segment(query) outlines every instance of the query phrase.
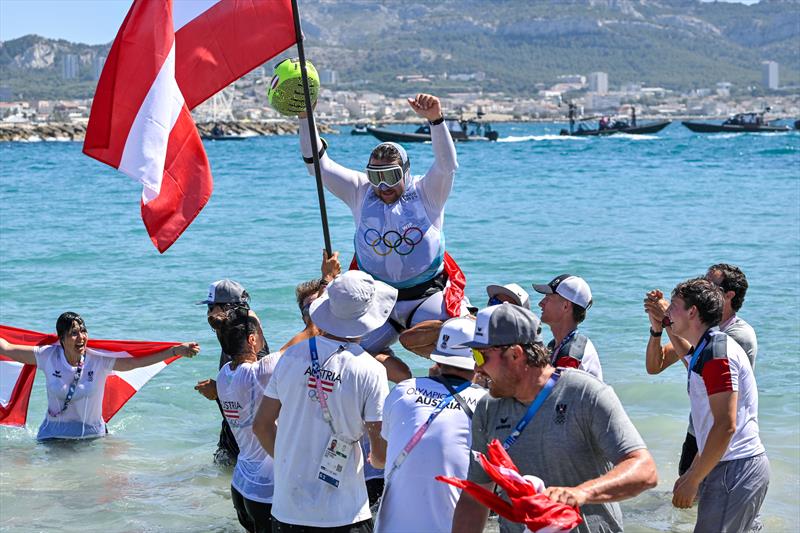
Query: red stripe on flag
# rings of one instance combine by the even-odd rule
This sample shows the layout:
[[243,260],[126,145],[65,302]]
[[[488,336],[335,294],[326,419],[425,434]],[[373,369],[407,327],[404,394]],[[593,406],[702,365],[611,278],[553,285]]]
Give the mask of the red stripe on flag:
[[[107,377],[105,385],[102,412],[103,418],[105,422],[109,422],[114,415],[139,391],[121,376],[116,374],[112,374]],[[163,361],[167,366],[181,357],[175,356]],[[143,370],[142,368],[127,372],[135,372]],[[140,387],[144,385],[152,377],[149,377]],[[162,367],[159,371],[164,369]]]
[[123,379],[117,375],[112,375],[107,376],[104,394],[102,412],[104,421],[108,422],[137,391],[128,383]]
[[101,74],[93,100],[83,148],[85,154],[115,168],[119,167],[124,147],[132,125],[142,104],[171,49],[174,38],[171,20],[172,1],[145,1],[137,0],[132,5],[114,41]]
[[189,109],[192,109],[234,81],[296,43],[291,0],[222,0],[185,25],[176,32],[176,79]]
[[[8,403],[5,408],[0,404],[0,425],[19,426],[24,426],[27,418],[27,412],[31,391],[36,373],[36,367],[32,365],[23,365],[20,374],[14,387]],[[12,360],[0,354],[0,361],[12,361]]]
[[209,200],[213,189],[213,182],[210,166],[198,132],[185,103],[179,117],[170,133],[163,177],[159,196],[147,203],[141,205],[142,218],[153,243],[161,253],[167,250],[180,236],[196,217]]

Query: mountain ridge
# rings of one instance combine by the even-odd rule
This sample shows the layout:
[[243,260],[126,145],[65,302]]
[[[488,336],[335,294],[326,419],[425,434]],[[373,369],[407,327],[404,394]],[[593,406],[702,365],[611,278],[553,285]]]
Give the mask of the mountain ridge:
[[[300,5],[307,55],[320,69],[336,70],[343,86],[361,80],[366,88],[390,94],[407,90],[407,85],[398,85],[397,75],[417,74],[438,76],[431,87],[446,90],[471,90],[500,91],[510,94],[529,94],[537,83],[553,83],[560,74],[587,74],[593,71],[608,72],[610,86],[634,82],[685,90],[727,81],[739,86],[760,85],[762,60],[778,61],[782,85],[800,84],[800,0],[765,0],[753,5],[685,0],[542,0],[531,2],[516,0],[440,0],[435,3],[418,1],[303,0]],[[106,55],[111,44],[91,45],[29,35],[0,43],[0,84],[8,87],[15,98],[91,97],[94,89],[93,58]],[[79,74],[76,80],[61,80],[60,61],[68,53],[79,57]],[[482,80],[456,83],[441,74],[485,73]]]

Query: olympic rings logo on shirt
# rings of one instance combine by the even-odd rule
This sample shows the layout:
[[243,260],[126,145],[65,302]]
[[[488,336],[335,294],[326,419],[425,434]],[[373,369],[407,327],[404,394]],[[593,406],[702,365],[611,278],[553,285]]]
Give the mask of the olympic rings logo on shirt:
[[[310,389],[308,393],[309,398],[313,401],[319,401],[317,391],[316,389]],[[320,392],[321,396],[322,395],[323,399],[327,400],[328,398],[328,394],[324,392]]]
[[395,230],[390,230],[382,234],[378,230],[371,228],[367,229],[364,234],[364,240],[367,245],[371,247],[376,254],[380,256],[386,256],[394,252],[402,256],[408,255],[414,250],[416,246],[422,242],[424,236],[423,232],[420,228],[412,226],[406,229],[402,234]]

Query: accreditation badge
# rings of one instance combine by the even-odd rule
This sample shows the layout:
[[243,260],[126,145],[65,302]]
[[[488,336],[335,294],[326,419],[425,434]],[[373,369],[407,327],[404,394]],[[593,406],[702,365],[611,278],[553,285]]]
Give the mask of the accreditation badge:
[[333,435],[329,440],[323,454],[318,474],[318,479],[338,489],[347,462],[350,454],[353,448],[353,443]]

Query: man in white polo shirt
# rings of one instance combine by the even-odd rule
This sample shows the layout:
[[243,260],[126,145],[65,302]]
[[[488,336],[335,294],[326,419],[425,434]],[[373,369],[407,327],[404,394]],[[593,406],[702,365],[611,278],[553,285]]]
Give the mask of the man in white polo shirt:
[[716,327],[722,318],[724,297],[722,291],[708,279],[697,278],[678,284],[672,292],[672,298],[666,314],[669,328],[692,345],[692,350],[681,359],[688,368],[687,384],[692,419],[698,446],[698,453],[688,470],[677,479],[673,491],[673,506],[689,509],[697,497],[699,501],[695,532],[714,531],[740,532],[749,531],[765,498],[769,482],[769,463],[759,436],[758,413],[758,392],[751,364],[745,352],[733,338]]
[[[276,366],[255,420],[254,431],[266,450],[274,459],[275,485],[272,512],[274,533],[297,532],[363,533],[372,532],[372,522],[363,472],[364,460],[358,442],[366,430],[371,444],[370,461],[374,467],[382,467],[385,461],[386,443],[380,435],[384,401],[389,391],[385,368],[358,344],[359,338],[385,323],[395,305],[397,290],[361,271],[349,271],[338,276],[310,306],[310,319],[322,333],[287,349]],[[281,423],[275,426],[280,414]]]
[[541,321],[549,326],[554,338],[548,345],[551,356],[551,364],[556,367],[565,367],[578,368],[593,375],[602,381],[603,376],[598,354],[590,339],[578,331],[578,326],[585,319],[587,311],[593,303],[591,290],[587,282],[580,277],[569,274],[562,274],[546,284],[533,284],[534,290],[545,295],[538,305],[542,310]]
[[[722,316],[719,328],[740,345],[747,355],[753,369],[758,350],[757,338],[754,329],[745,321],[737,315],[743,304],[748,287],[746,276],[736,265],[720,263],[708,267],[705,278],[721,289],[724,297]],[[673,363],[681,359],[691,348],[691,343],[679,336],[670,328],[666,329],[669,342],[662,346],[661,338],[664,331],[663,320],[669,304],[661,291],[655,289],[648,292],[644,300],[644,308],[650,320],[650,335],[646,350],[646,369],[649,374],[658,374]],[[691,417],[683,445],[678,467],[679,475],[683,475],[690,467],[697,452],[697,444]]]
[[438,367],[438,376],[407,379],[398,384],[385,401],[382,434],[388,444],[387,452],[386,485],[376,524],[376,530],[381,533],[398,533],[436,531],[449,531],[459,492],[455,487],[438,482],[434,479],[437,475],[465,477],[469,468],[471,440],[471,417],[478,402],[488,391],[471,382],[474,375],[474,362],[471,349],[461,344],[473,340],[475,319],[463,317],[447,320],[442,327],[437,344],[430,357]]

